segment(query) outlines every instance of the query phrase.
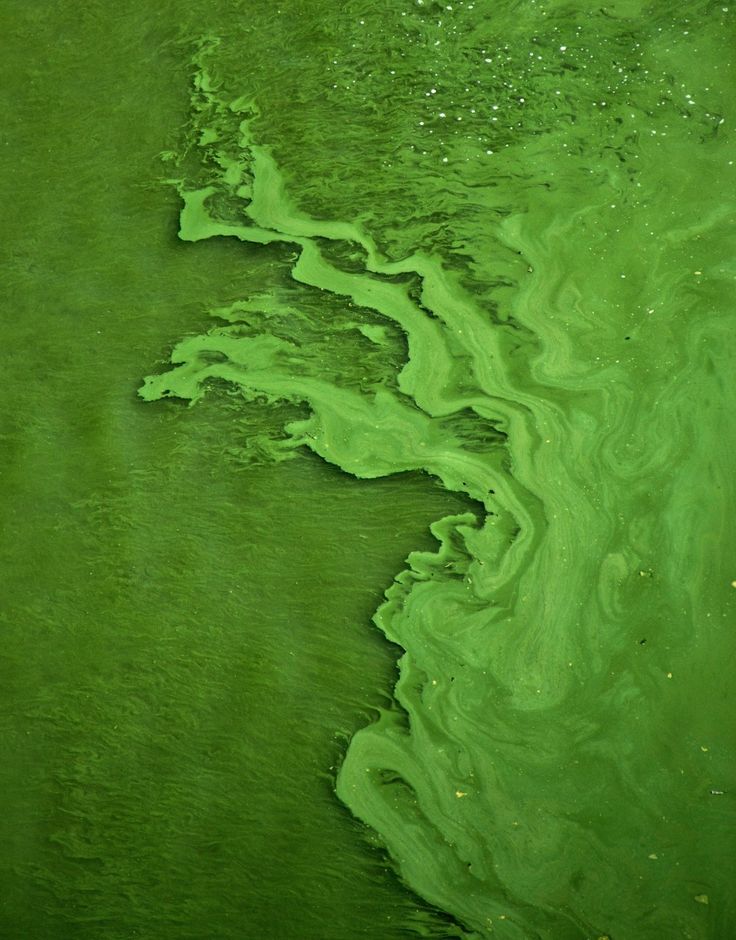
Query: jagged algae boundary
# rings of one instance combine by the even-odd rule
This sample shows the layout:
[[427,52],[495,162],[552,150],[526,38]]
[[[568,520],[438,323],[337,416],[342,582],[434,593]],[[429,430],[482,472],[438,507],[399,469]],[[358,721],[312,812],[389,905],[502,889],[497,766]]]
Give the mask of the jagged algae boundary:
[[[604,935],[629,905],[625,893],[642,868],[629,849],[656,813],[646,798],[633,807],[616,846],[591,823],[606,784],[624,800],[635,784],[600,745],[602,734],[625,740],[625,728],[604,729],[590,716],[588,694],[571,666],[583,654],[592,674],[605,668],[606,650],[619,651],[619,640],[602,640],[588,630],[591,613],[617,618],[615,591],[639,560],[623,551],[607,551],[617,523],[606,510],[602,520],[585,500],[570,511],[577,490],[564,468],[564,415],[553,397],[540,395],[539,373],[510,368],[509,339],[440,258],[424,252],[390,262],[360,224],[311,219],[292,204],[271,151],[253,138],[254,101],[224,101],[199,55],[194,99],[196,142],[210,161],[203,186],[176,179],[183,201],[179,236],[187,242],[225,236],[256,245],[286,245],[294,250],[293,281],[343,299],[356,311],[373,310],[404,331],[409,354],[394,386],[357,390],[330,378],[329,368],[295,340],[268,331],[269,301],[257,298],[212,311],[223,324],[176,344],[171,371],[148,377],[140,393],[148,401],[171,396],[196,402],[212,379],[230,383],[247,397],[308,404],[310,417],[287,425],[289,447],[304,446],[357,478],[372,478],[408,470],[422,470],[477,502],[480,513],[442,518],[431,529],[441,545],[436,553],[414,553],[374,619],[386,636],[404,649],[395,695],[398,705],[352,739],[337,781],[337,795],[354,813],[380,833],[405,881],[421,896],[455,916],[473,936],[573,938]],[[520,223],[514,215],[498,226],[498,241],[518,251]],[[536,288],[531,265],[528,286],[519,286],[515,303],[521,312]],[[633,920],[653,914],[651,895],[634,900]],[[471,414],[478,424],[472,441],[453,420]],[[351,255],[349,271],[333,260],[335,246]],[[560,585],[560,558],[577,557]],[[261,306],[263,331],[254,331],[252,315]],[[557,367],[567,352],[565,337],[559,337]],[[572,690],[584,707],[576,711],[567,704]],[[362,334],[380,343],[380,334],[366,325]],[[233,121],[238,125],[238,141],[226,140]],[[671,923],[686,924],[691,916],[681,911]],[[568,629],[570,618],[583,627],[575,636]],[[589,791],[581,793],[580,779],[587,776]],[[574,762],[578,777],[567,779]]]
[[[494,446],[489,453],[472,453],[434,420],[469,409],[520,441],[535,437],[527,411],[503,371],[503,353],[492,327],[436,256],[414,255],[397,264],[384,260],[369,235],[353,224],[310,220],[292,207],[270,150],[253,142],[247,117],[239,124],[241,160],[221,158],[222,184],[246,203],[244,224],[223,223],[208,212],[208,201],[218,190],[217,182],[195,191],[183,190],[179,237],[188,242],[226,235],[259,245],[283,241],[300,249],[291,272],[294,280],[340,295],[397,323],[407,335],[410,358],[398,377],[399,395],[382,389],[369,396],[338,388],[311,375],[294,374],[300,351],[292,343],[269,335],[243,337],[237,328],[220,327],[178,343],[171,356],[175,370],[147,378],[140,394],[146,401],[170,396],[197,401],[207,379],[221,379],[269,399],[308,402],[312,417],[287,426],[293,444],[307,446],[326,460],[363,479],[419,468],[439,478],[447,489],[467,493],[482,505],[486,515],[480,526],[473,514],[446,517],[431,528],[442,545],[437,554],[413,553],[410,570],[400,575],[375,619],[388,638],[405,649],[395,696],[411,718],[411,728],[399,711],[383,712],[380,722],[354,737],[340,771],[336,793],[354,812],[381,833],[407,882],[427,899],[482,929],[497,914],[510,915],[520,902],[509,900],[499,879],[488,879],[487,852],[467,830],[461,800],[482,801],[482,784],[460,743],[430,718],[452,705],[457,689],[486,675],[482,635],[511,603],[519,574],[538,537],[542,509],[500,466],[504,455]],[[325,259],[320,240],[344,242],[364,253],[365,274],[345,273]],[[419,275],[422,295],[413,300],[407,287],[380,276]],[[213,106],[213,82],[204,67],[196,76],[197,91]],[[232,113],[257,114],[256,104],[241,99],[228,105]],[[415,752],[429,749],[433,778],[423,773]],[[218,318],[242,319],[243,305],[216,311]],[[214,127],[202,129],[200,140],[213,144],[220,135]],[[441,816],[447,829],[437,831],[429,820]],[[454,899],[461,893],[465,899],[460,910]]]

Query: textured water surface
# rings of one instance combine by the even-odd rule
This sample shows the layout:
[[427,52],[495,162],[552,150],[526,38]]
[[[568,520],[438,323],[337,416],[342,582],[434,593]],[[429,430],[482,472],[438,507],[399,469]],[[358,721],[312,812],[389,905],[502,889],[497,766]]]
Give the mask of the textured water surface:
[[[9,386],[7,483],[7,733],[15,748],[6,770],[5,932],[12,937],[300,937],[723,938],[734,930],[734,535],[734,282],[733,11],[719,4],[508,2],[289,2],[198,4],[134,17],[94,9],[68,23],[50,9],[11,11],[17,53],[51,44],[61,114],[44,139],[52,76],[24,63],[17,93],[30,142],[13,141],[25,208],[4,220],[14,244],[4,330],[15,355]],[[29,169],[31,153],[47,175],[42,188]]]

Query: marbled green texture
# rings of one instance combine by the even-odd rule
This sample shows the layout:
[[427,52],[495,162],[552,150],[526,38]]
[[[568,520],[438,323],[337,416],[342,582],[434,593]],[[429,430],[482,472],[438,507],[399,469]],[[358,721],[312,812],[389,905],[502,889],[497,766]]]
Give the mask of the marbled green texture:
[[[253,499],[259,520],[284,496],[279,474],[298,474],[304,447],[373,487],[410,485],[395,472],[422,470],[467,499],[443,506],[433,530],[440,548],[414,552],[375,618],[383,633],[403,649],[396,702],[352,738],[336,784],[340,799],[379,834],[407,885],[479,937],[722,937],[734,926],[729,871],[733,862],[733,604],[733,379],[732,14],[718,5],[613,4],[598,12],[576,4],[286,4],[190,21],[170,55],[192,59],[193,95],[188,129],[172,141],[163,165],[185,201],[176,256],[179,271],[208,270],[188,286],[219,320],[211,329],[190,314],[172,356],[176,368],[147,380],[144,397],[205,398],[190,412],[159,410],[161,425],[206,411],[217,444],[209,468],[256,460],[270,498]],[[328,504],[313,516],[315,528],[347,552],[333,580],[318,572],[269,594],[268,607],[289,623],[290,597],[337,604],[361,566],[354,532],[335,535],[336,511]],[[269,921],[266,889],[241,884],[243,911],[255,896],[260,915],[242,916],[233,936],[364,936],[332,919]],[[305,676],[292,674],[283,649],[257,699],[303,697]],[[202,523],[191,536],[200,562],[179,565],[189,578],[220,556]],[[310,712],[307,697],[294,727],[278,721],[266,735],[291,741]],[[306,554],[279,515],[283,561]],[[225,881],[211,868],[210,909],[222,912]],[[292,831],[294,809],[270,818],[271,831]],[[104,817],[111,795],[83,803],[93,820]],[[85,848],[77,835],[54,840],[78,859]],[[329,700],[332,657],[314,678]],[[293,487],[312,508],[317,498],[312,479]],[[200,903],[180,914],[179,931],[208,909]],[[160,532],[178,532],[191,509],[159,525]],[[239,812],[235,794],[218,806],[220,819]],[[172,685],[209,689],[210,674],[197,683],[176,675]],[[244,754],[253,756],[254,731],[241,724]],[[254,584],[256,558],[240,571],[240,583]],[[178,806],[172,790],[159,811],[168,820]],[[185,766],[201,764],[201,754],[183,749]],[[257,625],[243,641],[243,650],[258,646]]]

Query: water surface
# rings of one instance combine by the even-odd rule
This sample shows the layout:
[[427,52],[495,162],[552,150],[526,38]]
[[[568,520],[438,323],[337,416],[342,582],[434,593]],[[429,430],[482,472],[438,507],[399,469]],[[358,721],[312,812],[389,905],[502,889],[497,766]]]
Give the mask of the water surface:
[[733,12],[720,4],[615,3],[595,11],[576,3],[289,3],[189,3],[133,12],[92,5],[72,16],[49,4],[6,6],[4,173],[4,346],[9,350],[3,430],[4,727],[12,758],[3,767],[3,930],[8,937],[501,937],[720,938],[732,930],[733,800],[733,494]]

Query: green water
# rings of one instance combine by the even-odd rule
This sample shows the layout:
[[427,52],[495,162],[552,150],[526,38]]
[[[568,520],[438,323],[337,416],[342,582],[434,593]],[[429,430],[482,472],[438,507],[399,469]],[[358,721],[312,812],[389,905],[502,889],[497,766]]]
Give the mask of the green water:
[[315,938],[728,938],[736,931],[734,793],[734,405],[734,25],[728,4],[476,2],[194,0],[148,5],[2,3],[2,335],[5,360],[2,490],[0,936],[11,938]]

